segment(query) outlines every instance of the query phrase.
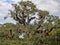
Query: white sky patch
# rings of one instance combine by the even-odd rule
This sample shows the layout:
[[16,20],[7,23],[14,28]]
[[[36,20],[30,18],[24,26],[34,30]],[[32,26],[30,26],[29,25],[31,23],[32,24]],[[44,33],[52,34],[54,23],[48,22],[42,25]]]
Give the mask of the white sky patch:
[[[58,12],[60,8],[59,5],[60,4],[53,0],[36,0],[38,1],[34,0],[32,1],[36,4],[38,9],[45,10],[49,11],[50,13],[51,14],[56,15],[54,13]],[[34,2],[34,1],[35,1],[36,2]],[[37,2],[38,2],[38,3],[37,4]]]
[[2,17],[6,17],[4,16],[8,15],[8,13],[9,11],[7,10],[11,9],[12,9],[12,8],[11,4],[4,2],[0,1],[0,16]]
[[9,22],[7,23],[12,23],[16,24],[16,21],[9,17],[9,18],[6,19],[4,23]]
[[10,0],[14,2],[12,3],[17,3],[21,1],[22,0]]

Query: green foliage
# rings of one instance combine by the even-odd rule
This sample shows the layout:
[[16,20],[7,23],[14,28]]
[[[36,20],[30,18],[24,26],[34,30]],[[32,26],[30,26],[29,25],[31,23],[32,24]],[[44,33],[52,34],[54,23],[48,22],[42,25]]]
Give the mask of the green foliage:
[[44,11],[40,10],[38,11],[39,15],[39,16],[44,17],[47,15],[49,15],[49,12],[48,11]]
[[[34,4],[30,1],[25,2],[24,0],[24,2],[20,2],[17,4],[12,4],[12,5],[14,8],[14,10],[10,10],[11,16],[14,20],[18,21],[19,23],[14,24],[10,23],[6,23],[0,26],[0,45],[59,45],[60,43],[60,37],[59,39],[60,35],[60,21],[59,17],[51,15],[50,16],[48,11],[46,11],[38,10]],[[39,20],[38,23],[36,23],[37,21],[33,24],[30,24],[30,21],[36,18],[34,17],[30,17],[31,15],[35,15],[36,11],[38,14],[39,18],[36,20]],[[25,34],[24,39],[20,39],[18,36],[18,35],[21,30],[21,33],[25,33],[26,35]],[[36,32],[39,28],[40,29],[40,27],[43,33],[38,33]],[[10,30],[12,30],[12,34],[11,34]],[[13,34],[13,38],[11,38],[12,36],[11,35]],[[26,21],[27,18],[27,23]],[[52,23],[53,22],[55,23]]]
[[[31,17],[30,19],[30,14],[35,14],[37,11],[36,6],[30,1],[26,1],[28,2],[20,2],[17,4],[12,4],[12,5],[14,8],[13,12],[11,9],[10,12],[12,18],[13,16],[13,19],[24,25],[26,25],[26,22],[28,25],[33,18],[34,20],[34,17]],[[27,18],[27,23],[26,21]]]
[[[50,33],[49,36],[43,36],[42,38],[41,34],[36,33],[34,36],[33,33],[36,29],[35,29],[36,27],[32,25],[29,25],[30,26],[26,25],[26,27],[23,26],[24,25],[16,24],[16,25],[15,24],[9,24],[8,23],[3,25],[3,24],[1,28],[2,28],[2,31],[0,32],[0,45],[28,45],[31,44],[31,45],[57,45],[58,44],[59,45],[60,44],[60,41],[57,41],[57,39],[60,40],[60,38],[59,37],[60,35],[59,34],[60,33],[60,28],[55,29],[51,32]],[[18,38],[18,36],[17,37],[18,33],[16,32],[16,30],[13,30],[18,27],[19,28],[20,27],[20,28],[23,27],[22,29],[24,29],[25,32],[28,32],[29,30],[31,30],[31,34],[30,34],[30,37],[29,37],[26,35],[26,37],[23,40]],[[3,35],[5,35],[8,34],[10,28],[12,28],[13,31],[14,33],[14,38],[13,39],[8,39],[8,38],[6,38],[6,36]],[[6,27],[4,27],[6,25]],[[7,27],[8,25],[9,27]],[[10,25],[10,26],[9,25]],[[20,25],[20,26],[19,25]],[[12,26],[12,27],[11,26]],[[57,35],[58,34],[58,35]]]

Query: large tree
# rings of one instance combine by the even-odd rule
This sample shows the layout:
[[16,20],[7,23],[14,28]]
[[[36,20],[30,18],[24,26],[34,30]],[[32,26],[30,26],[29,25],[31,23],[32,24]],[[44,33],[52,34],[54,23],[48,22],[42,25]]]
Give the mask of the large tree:
[[[35,17],[30,17],[30,15],[34,15],[37,11],[36,6],[30,1],[29,1],[25,2],[27,1],[23,2],[22,1],[17,4],[12,4],[12,5],[14,8],[14,10],[10,10],[11,16],[12,18],[13,16],[13,19],[19,22],[19,23],[24,25],[29,24],[32,19],[35,19]],[[27,21],[26,22],[26,20],[27,20]]]
[[[57,28],[55,26],[57,25],[59,18],[57,16],[49,15],[49,12],[44,10],[40,10],[36,8],[36,5],[33,5],[35,4],[30,1],[22,1],[17,4],[12,4],[12,5],[14,8],[14,10],[10,10],[11,16],[12,18],[13,16],[13,19],[19,22],[19,23],[24,25],[25,27],[25,25],[30,23],[31,21],[32,20],[36,18],[37,17],[33,17],[34,14],[35,16],[36,12],[39,18],[37,19],[39,20],[38,23],[37,28],[36,26],[37,29],[42,28],[42,30],[45,29],[46,30],[50,30],[47,32],[51,32],[50,31],[54,29],[52,28]],[[26,20],[27,20],[27,21],[26,22]]]

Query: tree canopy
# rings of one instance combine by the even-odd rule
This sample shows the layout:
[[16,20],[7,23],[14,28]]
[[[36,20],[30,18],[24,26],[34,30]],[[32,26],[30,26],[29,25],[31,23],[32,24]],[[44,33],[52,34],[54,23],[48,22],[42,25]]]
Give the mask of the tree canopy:
[[[33,16],[37,11],[36,6],[30,1],[26,1],[28,2],[19,2],[19,4],[12,4],[14,8],[13,12],[11,9],[10,11],[11,15],[13,18],[14,19],[20,23],[24,25],[27,23],[28,24],[29,24],[32,19],[35,19],[35,17],[30,17],[31,13]],[[26,21],[27,19],[27,22]]]

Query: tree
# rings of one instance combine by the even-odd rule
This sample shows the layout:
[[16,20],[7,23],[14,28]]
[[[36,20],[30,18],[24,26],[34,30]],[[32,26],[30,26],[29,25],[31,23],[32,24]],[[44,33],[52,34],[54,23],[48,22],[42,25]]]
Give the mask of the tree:
[[[48,28],[50,32],[50,29],[54,29],[53,28],[52,22],[56,19],[55,18],[54,16],[50,16],[48,11],[43,10],[45,11],[43,11],[36,8],[36,5],[33,5],[35,4],[30,1],[21,2],[23,1],[19,2],[18,4],[12,4],[12,5],[14,8],[14,10],[10,10],[11,16],[14,20],[18,21],[19,23],[24,25],[25,27],[25,25],[31,23],[29,22],[37,17],[31,17],[31,16],[36,14],[36,12],[39,17],[38,20],[39,20],[38,23],[37,27],[38,25],[37,29],[42,28],[43,31],[44,27],[46,31]],[[48,20],[46,22],[43,21]],[[27,21],[26,22],[26,20],[27,20]],[[47,22],[48,21],[48,24]]]
[[[13,19],[17,21],[21,24],[25,25],[30,23],[31,20],[35,19],[35,17],[30,17],[30,15],[34,15],[37,11],[36,6],[30,1],[26,1],[28,2],[20,2],[17,4],[12,4],[12,5],[14,8],[14,10],[10,10],[11,16],[12,18],[13,16]],[[26,21],[27,19],[27,23]]]

